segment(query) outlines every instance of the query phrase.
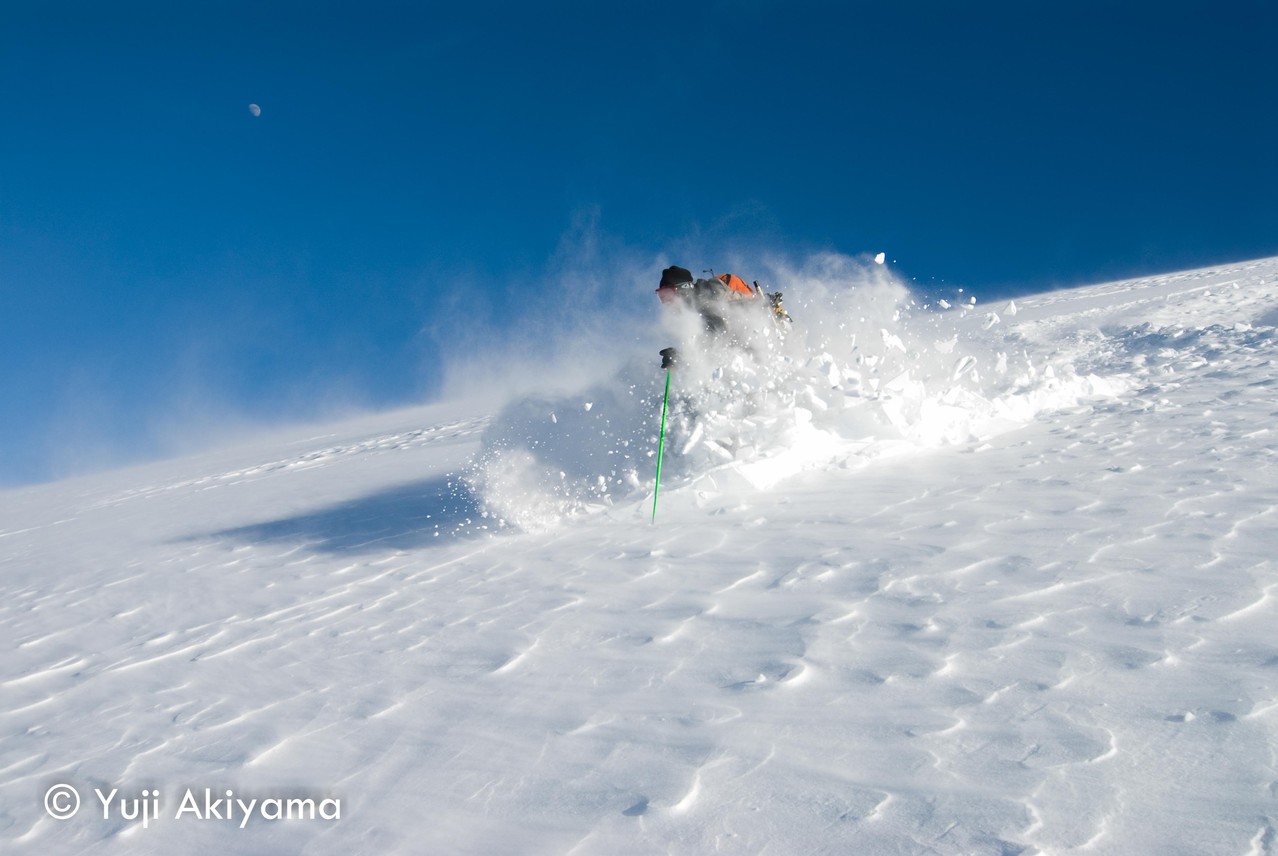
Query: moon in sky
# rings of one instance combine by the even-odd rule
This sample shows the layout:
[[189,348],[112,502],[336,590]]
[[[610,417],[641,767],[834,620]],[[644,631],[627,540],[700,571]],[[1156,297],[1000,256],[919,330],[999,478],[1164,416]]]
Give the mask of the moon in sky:
[[251,114],[255,117],[261,116],[261,108],[255,103],[251,103],[248,108]]

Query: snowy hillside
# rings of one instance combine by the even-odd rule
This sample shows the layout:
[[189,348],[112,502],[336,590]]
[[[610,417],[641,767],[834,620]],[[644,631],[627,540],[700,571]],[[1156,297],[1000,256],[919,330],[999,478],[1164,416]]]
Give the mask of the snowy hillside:
[[[1278,841],[1278,259],[1058,292],[996,305],[918,306],[884,270],[832,258],[777,276],[796,324],[733,349],[704,344],[673,377],[670,435],[656,523],[649,522],[662,383],[654,355],[571,395],[517,398],[496,412],[459,403],[397,412],[182,460],[0,494],[0,852],[43,854],[303,853],[542,854],[1277,854]],[[658,335],[689,335],[686,319],[672,318]]]

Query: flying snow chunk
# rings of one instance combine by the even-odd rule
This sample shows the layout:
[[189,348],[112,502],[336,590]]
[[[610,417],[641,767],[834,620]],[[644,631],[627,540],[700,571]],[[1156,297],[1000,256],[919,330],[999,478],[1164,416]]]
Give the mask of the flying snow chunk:
[[875,256],[874,260],[876,264],[883,265],[885,262],[885,252],[880,252]]
[[248,107],[250,113],[255,117],[261,116],[261,109],[259,105],[255,103],[251,103]]

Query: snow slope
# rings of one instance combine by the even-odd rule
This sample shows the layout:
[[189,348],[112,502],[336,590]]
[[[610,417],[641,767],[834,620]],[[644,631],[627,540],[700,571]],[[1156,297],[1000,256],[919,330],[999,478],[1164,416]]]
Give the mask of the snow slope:
[[[457,853],[1272,854],[1278,851],[1278,468],[1278,258],[940,312],[911,306],[894,283],[846,269],[797,272],[785,285],[797,329],[759,363],[715,354],[688,368],[656,524],[651,524],[650,442],[663,378],[649,366],[574,398],[516,401],[497,414],[453,404],[383,415],[244,448],[0,494],[0,843],[3,853]],[[188,790],[246,800],[328,799],[340,818],[277,820],[262,811],[179,811]],[[54,820],[72,796],[82,798],[78,815]],[[117,790],[106,816],[94,790]],[[129,821],[118,800],[143,797]]]

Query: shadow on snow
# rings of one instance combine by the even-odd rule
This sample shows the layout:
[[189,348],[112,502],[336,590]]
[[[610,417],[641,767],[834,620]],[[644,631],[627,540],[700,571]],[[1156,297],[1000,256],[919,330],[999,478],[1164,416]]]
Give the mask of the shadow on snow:
[[223,538],[255,544],[290,544],[303,545],[318,552],[355,553],[389,550],[410,550],[478,536],[493,529],[482,516],[478,501],[465,484],[455,479],[443,478],[409,483],[303,514],[209,533],[206,537]]

